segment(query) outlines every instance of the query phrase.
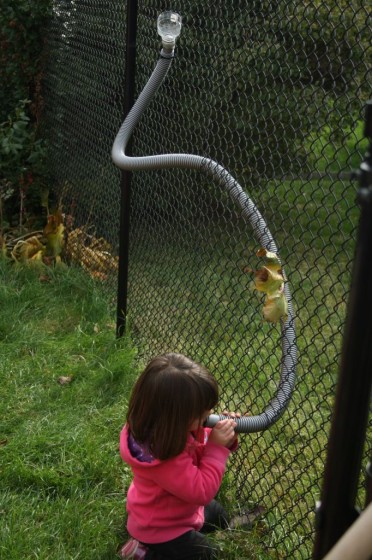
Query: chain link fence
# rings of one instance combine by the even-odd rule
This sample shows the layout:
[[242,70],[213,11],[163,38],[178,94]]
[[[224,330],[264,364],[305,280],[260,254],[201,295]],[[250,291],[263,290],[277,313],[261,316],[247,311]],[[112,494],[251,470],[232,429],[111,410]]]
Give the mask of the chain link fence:
[[[372,21],[366,2],[272,2],[176,0],[170,7],[154,0],[143,0],[138,7],[135,95],[139,95],[157,61],[160,43],[155,30],[158,13],[170,8],[182,14],[184,26],[171,70],[133,135],[133,155],[182,152],[203,155],[219,162],[238,180],[262,213],[279,248],[294,300],[299,361],[296,386],[290,406],[279,422],[265,432],[242,436],[240,449],[231,462],[223,494],[230,508],[263,506],[266,511],[260,524],[261,558],[311,558],[315,519],[315,501],[319,498],[339,360],[359,212],[355,200],[357,187],[350,179],[351,168],[359,166],[365,146],[362,139],[362,111],[370,94]],[[129,257],[128,326],[144,360],[163,351],[179,351],[206,365],[217,377],[221,390],[221,407],[259,415],[276,391],[281,365],[281,327],[262,321],[262,300],[251,287],[252,276],[245,270],[259,268],[258,246],[250,225],[222,188],[192,170],[137,171],[132,178]],[[126,5],[113,0],[55,1],[48,45],[49,59],[45,80],[45,133],[50,143],[50,170],[66,217],[69,255],[106,286],[108,298],[115,302],[119,244],[120,173],[113,166],[110,155],[112,143],[123,118],[126,20]],[[361,476],[360,506],[364,498]],[[366,458],[371,447],[368,437]]]

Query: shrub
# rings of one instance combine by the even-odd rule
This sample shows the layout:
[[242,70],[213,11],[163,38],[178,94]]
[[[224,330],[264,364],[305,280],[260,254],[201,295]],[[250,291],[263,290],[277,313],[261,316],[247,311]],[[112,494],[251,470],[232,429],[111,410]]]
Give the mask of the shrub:
[[[46,25],[49,17],[51,4],[50,0],[44,0],[34,3],[24,0],[14,2],[7,0],[2,3],[0,19],[1,64],[0,77],[2,85],[0,92],[0,113],[1,117],[0,132],[0,203],[1,215],[6,217],[7,225],[11,225],[16,214],[22,220],[26,195],[28,208],[32,210],[40,206],[40,194],[45,181],[45,146],[43,141],[38,138],[38,126],[43,105],[41,91],[43,49]],[[0,223],[0,228],[3,228],[4,223]]]

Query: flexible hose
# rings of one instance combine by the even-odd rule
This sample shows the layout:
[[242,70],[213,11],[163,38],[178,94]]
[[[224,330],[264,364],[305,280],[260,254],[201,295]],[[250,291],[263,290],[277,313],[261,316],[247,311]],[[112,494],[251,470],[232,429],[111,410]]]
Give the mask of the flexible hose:
[[[240,206],[243,216],[248,219],[254,231],[256,238],[261,246],[274,253],[278,252],[273,238],[261,214],[242,188],[226,169],[213,160],[196,155],[179,153],[134,157],[130,157],[125,154],[126,147],[133,131],[164,79],[168,71],[175,53],[162,49],[159,60],[151,76],[122,125],[115,139],[112,149],[112,159],[116,166],[124,170],[142,170],[172,168],[184,168],[202,171],[218,182],[227,190],[234,201]],[[282,415],[288,404],[294,389],[297,351],[296,346],[294,320],[291,296],[287,282],[285,282],[284,292],[288,302],[288,317],[286,321],[282,321],[282,351],[281,374],[280,382],[275,395],[262,413],[256,416],[247,416],[236,419],[237,423],[236,431],[243,433],[255,432],[264,430],[270,426]],[[206,425],[211,427],[226,416],[213,414],[209,416]]]

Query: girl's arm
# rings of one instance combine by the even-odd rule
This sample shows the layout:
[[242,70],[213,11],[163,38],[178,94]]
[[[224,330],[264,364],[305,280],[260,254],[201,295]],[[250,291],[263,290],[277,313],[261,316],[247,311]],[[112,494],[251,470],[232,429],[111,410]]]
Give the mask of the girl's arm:
[[206,506],[215,496],[221,484],[230,450],[226,445],[230,445],[234,438],[230,430],[224,425],[232,420],[225,420],[218,423],[211,432],[198,466],[193,464],[193,459],[186,450],[176,457],[168,460],[151,469],[151,477],[153,481],[166,491],[187,502]]

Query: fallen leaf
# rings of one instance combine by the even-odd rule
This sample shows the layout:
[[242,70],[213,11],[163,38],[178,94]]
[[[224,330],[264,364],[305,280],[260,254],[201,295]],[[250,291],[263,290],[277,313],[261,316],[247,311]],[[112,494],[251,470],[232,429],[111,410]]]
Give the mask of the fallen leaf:
[[11,253],[12,258],[16,261],[24,262],[32,258],[44,250],[44,247],[40,241],[38,237],[34,236],[26,240],[19,240],[14,247]]
[[240,515],[233,516],[229,524],[229,529],[236,529],[243,528],[247,529],[252,527],[267,511],[266,507],[261,505],[257,505],[252,509],[245,512],[241,512]]
[[58,383],[61,385],[67,385],[71,383],[73,379],[73,377],[71,376],[60,376],[58,379]]
[[102,281],[106,281],[108,279],[108,275],[105,273],[98,271],[90,271],[89,268],[83,266],[83,268],[89,272],[92,278],[98,280]]
[[64,245],[64,232],[65,228],[63,222],[63,218],[62,214],[58,209],[54,214],[50,214],[47,219],[47,224],[44,229],[43,232],[47,240],[46,247],[48,254],[52,256],[56,257],[60,255],[63,249]]
[[51,280],[50,276],[49,276],[45,274],[39,276],[39,281],[43,283],[46,283],[51,281]]
[[44,252],[44,250],[39,250],[38,252],[33,255],[30,259],[30,260],[35,261],[42,261]]

